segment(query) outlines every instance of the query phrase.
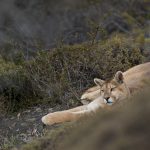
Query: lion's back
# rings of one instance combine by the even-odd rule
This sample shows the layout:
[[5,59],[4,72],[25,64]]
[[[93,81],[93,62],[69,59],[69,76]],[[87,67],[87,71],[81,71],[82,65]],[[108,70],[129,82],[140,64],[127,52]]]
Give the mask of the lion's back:
[[150,80],[150,62],[142,64],[141,64],[130,69],[125,72],[124,71],[124,75],[125,81],[128,87],[131,91],[131,92],[134,91],[143,89]]

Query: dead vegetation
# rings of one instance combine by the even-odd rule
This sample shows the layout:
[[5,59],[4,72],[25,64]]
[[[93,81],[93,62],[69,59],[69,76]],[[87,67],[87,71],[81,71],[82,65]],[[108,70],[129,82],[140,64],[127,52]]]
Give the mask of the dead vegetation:
[[83,91],[94,83],[92,78],[98,77],[104,79],[111,77],[115,72],[119,70],[124,71],[133,66],[144,62],[144,56],[140,49],[140,45],[139,41],[133,40],[132,37],[128,37],[128,39],[126,35],[117,34],[106,40],[100,41],[92,45],[88,43],[78,44],[72,46],[62,45],[62,46],[52,50],[49,52],[45,51],[41,51],[37,53],[36,57],[29,61],[21,60],[17,63],[7,61],[1,58],[0,78],[1,86],[0,90],[1,98],[1,103],[7,112],[17,111],[20,109],[25,108],[39,104],[46,104],[48,103],[52,106],[59,104],[70,106],[74,106],[79,104],[80,96]]

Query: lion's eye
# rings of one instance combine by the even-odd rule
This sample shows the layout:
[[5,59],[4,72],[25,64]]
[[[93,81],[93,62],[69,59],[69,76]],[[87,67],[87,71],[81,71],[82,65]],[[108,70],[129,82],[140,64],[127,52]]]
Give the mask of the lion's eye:
[[116,87],[112,88],[111,89],[112,92]]
[[104,92],[104,90],[101,90],[101,92]]

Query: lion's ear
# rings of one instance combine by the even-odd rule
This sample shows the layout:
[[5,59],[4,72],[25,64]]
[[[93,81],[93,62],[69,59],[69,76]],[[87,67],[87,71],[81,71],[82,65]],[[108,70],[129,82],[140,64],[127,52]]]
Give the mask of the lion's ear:
[[114,79],[119,83],[123,83],[124,77],[123,78],[123,73],[120,71],[118,71],[115,75]]
[[94,78],[94,81],[96,85],[102,86],[103,85],[105,81],[97,78]]

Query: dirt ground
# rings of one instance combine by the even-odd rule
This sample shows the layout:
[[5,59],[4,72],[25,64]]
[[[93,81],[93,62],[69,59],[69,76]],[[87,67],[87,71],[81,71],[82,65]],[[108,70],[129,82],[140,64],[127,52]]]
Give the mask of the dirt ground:
[[51,108],[47,106],[43,106],[39,107],[34,107],[24,111],[20,112],[16,114],[8,115],[1,117],[0,118],[0,150],[5,149],[9,149],[15,146],[18,147],[19,147],[23,144],[30,142],[31,142],[31,140],[41,137],[44,135],[47,129],[49,130],[52,128],[54,128],[54,126],[50,127],[43,127],[43,125],[41,121],[41,117],[46,114],[52,112],[62,109],[60,106],[59,106],[52,108]]

